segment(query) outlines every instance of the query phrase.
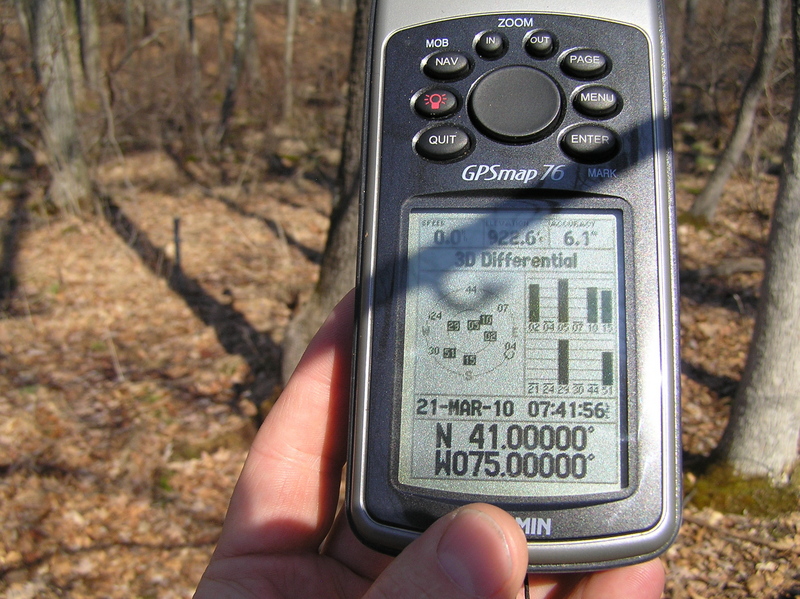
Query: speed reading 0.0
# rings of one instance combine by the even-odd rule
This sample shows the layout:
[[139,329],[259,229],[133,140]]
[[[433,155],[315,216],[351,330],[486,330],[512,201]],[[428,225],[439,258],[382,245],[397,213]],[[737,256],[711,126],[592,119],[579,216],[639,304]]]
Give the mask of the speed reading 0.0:
[[411,211],[408,223],[408,269],[398,479],[401,483],[427,488],[478,494],[496,493],[495,483],[502,479],[505,494],[536,496],[596,494],[620,489],[625,480],[620,412],[620,360],[625,332],[621,293],[621,214],[617,211],[546,211],[542,210],[428,211]]

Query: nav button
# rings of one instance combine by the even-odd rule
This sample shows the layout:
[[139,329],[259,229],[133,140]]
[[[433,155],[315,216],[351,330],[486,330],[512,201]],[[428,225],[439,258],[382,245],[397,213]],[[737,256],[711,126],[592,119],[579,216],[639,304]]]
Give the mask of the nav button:
[[441,125],[423,131],[417,135],[414,146],[418,154],[431,160],[438,161],[448,161],[460,158],[467,154],[472,149],[472,140],[466,131],[458,127],[447,125]]
[[422,63],[422,69],[425,74],[432,79],[453,81],[465,77],[472,69],[472,65],[467,56],[459,52],[451,51],[440,51],[427,56]]

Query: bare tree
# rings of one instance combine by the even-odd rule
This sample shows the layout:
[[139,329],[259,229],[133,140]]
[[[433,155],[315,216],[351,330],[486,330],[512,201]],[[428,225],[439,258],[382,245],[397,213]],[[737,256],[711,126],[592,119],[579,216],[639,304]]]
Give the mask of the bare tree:
[[62,42],[66,52],[68,66],[71,72],[70,78],[75,102],[80,107],[86,99],[86,78],[84,74],[81,44],[80,15],[80,0],[57,0],[60,24],[62,28],[61,32]]
[[245,62],[245,56],[248,45],[248,33],[250,26],[252,0],[236,0],[236,10],[233,52],[225,94],[222,104],[217,138],[219,143],[224,139],[235,104],[236,94],[239,85],[239,81]]
[[49,191],[50,198],[58,209],[75,213],[80,213],[92,207],[91,187],[87,167],[78,133],[73,78],[69,62],[69,56],[63,33],[66,28],[60,0],[17,0],[17,10],[23,27],[28,33],[33,59],[34,67],[41,92],[41,125],[43,141],[47,152],[52,179]]
[[194,0],[184,0],[183,6],[183,19],[185,23],[185,28],[181,28],[181,38],[182,44],[189,48],[187,54],[191,56],[194,69],[199,69],[199,48],[196,35],[195,18],[195,11]]
[[[719,449],[722,458],[740,474],[747,476],[767,476],[776,481],[784,481],[798,460],[798,441],[800,434],[800,296],[800,86],[796,83],[784,157],[784,165],[769,237],[766,269],[760,297],[754,334],[742,380],[734,400],[731,417]],[[795,73],[800,69],[800,0],[792,0]]]
[[303,305],[287,327],[283,348],[282,374],[285,381],[291,375],[309,341],[333,307],[354,286],[358,228],[358,217],[360,190],[361,140],[363,125],[363,110],[366,62],[367,35],[370,0],[357,0],[348,83],[348,109],[342,147],[342,156],[337,177],[336,191],[330,226],[318,282],[310,299]]
[[195,147],[197,152],[205,158],[206,153],[205,142],[202,127],[202,120],[199,109],[201,92],[201,68],[199,54],[199,44],[196,33],[195,0],[183,0],[180,5],[181,9],[181,23],[179,28],[180,50],[177,54],[175,80],[182,82],[181,88],[186,91],[183,95],[182,111],[186,124],[186,132],[191,138],[186,140],[189,147]]
[[220,71],[222,70],[222,65],[226,63],[225,41],[225,27],[230,15],[226,0],[215,0],[214,5],[214,12],[216,16],[218,29],[217,50],[217,58]]
[[719,161],[703,191],[696,197],[690,210],[694,216],[704,218],[709,221],[713,218],[726,184],[740,160],[753,130],[757,108],[769,75],[774,63],[780,39],[783,0],[763,0],[762,33],[757,59],[750,77],[745,86],[733,130]]
[[683,21],[681,35],[673,45],[676,55],[680,57],[678,68],[678,80],[682,82],[687,80],[691,63],[692,42],[694,37],[694,31],[696,26],[697,8],[698,0],[685,0],[683,14]]
[[102,70],[100,56],[100,32],[96,0],[76,0],[79,11],[79,19],[81,50],[81,58],[83,66],[83,73],[89,88],[96,91],[101,88]]
[[145,8],[140,0],[124,0],[124,12],[126,45],[126,51],[130,51],[144,33],[144,25],[146,18],[146,12]]
[[298,10],[298,0],[287,0],[287,12],[285,42],[284,67],[284,95],[283,118],[284,122],[290,122],[293,116],[294,90],[293,84],[294,40],[297,28]]

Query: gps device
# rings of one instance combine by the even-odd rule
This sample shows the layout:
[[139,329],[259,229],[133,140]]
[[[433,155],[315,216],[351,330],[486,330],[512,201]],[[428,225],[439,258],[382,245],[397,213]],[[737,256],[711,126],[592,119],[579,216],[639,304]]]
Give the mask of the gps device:
[[349,521],[362,541],[387,552],[398,552],[435,520],[460,505],[480,501],[498,505],[513,514],[528,539],[530,571],[596,570],[646,560],[665,550],[677,534],[681,513],[676,254],[667,66],[662,9],[656,1],[527,0],[436,2],[377,0],[373,9],[368,80],[358,291],[358,312],[347,497]]

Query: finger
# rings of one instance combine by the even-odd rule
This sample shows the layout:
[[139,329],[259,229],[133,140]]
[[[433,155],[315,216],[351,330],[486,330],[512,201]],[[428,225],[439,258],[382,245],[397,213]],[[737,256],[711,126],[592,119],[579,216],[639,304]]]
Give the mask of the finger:
[[394,558],[371,549],[364,545],[354,534],[348,522],[344,511],[339,511],[330,534],[326,540],[322,550],[324,554],[330,556],[346,566],[355,573],[370,580],[376,579],[391,562]]
[[340,511],[337,516],[332,529],[323,546],[322,553],[338,561],[349,568],[353,572],[366,579],[375,580],[392,561],[392,557],[373,550],[365,546],[353,533],[344,511]]
[[586,576],[569,596],[569,599],[616,599],[621,596],[632,597],[639,599],[659,599],[662,595],[665,582],[665,574],[663,566],[659,560],[653,560],[644,563],[596,573]]
[[521,587],[527,566],[527,552],[524,534],[511,516],[496,507],[484,504],[473,504],[463,507],[440,519],[401,553],[376,581],[365,598],[380,597],[384,599],[428,599],[445,597],[449,599],[513,599]]
[[549,573],[547,574],[528,574],[526,581],[526,587],[518,593],[518,599],[565,599],[572,597],[571,592],[583,578],[582,574],[568,573],[561,574]]
[[310,344],[278,401],[259,430],[234,491],[216,554],[221,557],[256,553],[285,552],[318,548],[331,524],[335,512],[345,454],[354,299],[351,292],[334,310]]
[[645,563],[589,574],[582,577],[576,574],[560,575],[551,574],[539,575],[528,575],[528,593],[524,595],[525,599],[617,599],[622,596],[640,599],[661,599],[665,581],[664,568],[659,560],[653,560]]

